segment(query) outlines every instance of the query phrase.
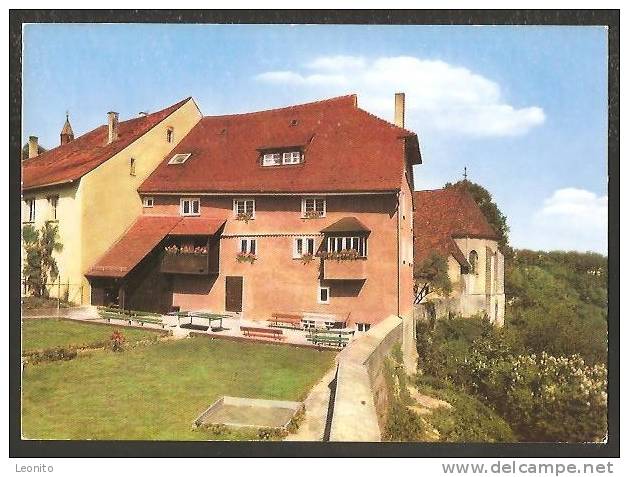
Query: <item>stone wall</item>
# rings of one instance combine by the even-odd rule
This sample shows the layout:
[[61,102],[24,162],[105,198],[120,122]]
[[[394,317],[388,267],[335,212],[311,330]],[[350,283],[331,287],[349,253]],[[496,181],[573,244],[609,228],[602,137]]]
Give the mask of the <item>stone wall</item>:
[[405,329],[414,328],[411,321],[404,326],[403,321],[400,317],[392,315],[374,326],[366,333],[355,340],[337,356],[337,375],[329,437],[331,441],[379,441],[389,400],[384,372],[385,359],[397,343],[410,349],[410,344],[403,345]]

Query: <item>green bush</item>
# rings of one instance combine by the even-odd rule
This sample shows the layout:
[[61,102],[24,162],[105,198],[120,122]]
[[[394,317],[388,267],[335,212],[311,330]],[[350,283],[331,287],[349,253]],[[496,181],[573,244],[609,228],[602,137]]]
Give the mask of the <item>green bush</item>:
[[385,429],[383,435],[384,440],[389,441],[420,441],[425,439],[425,435],[426,427],[420,416],[411,410],[398,399],[394,399],[390,404]]
[[522,440],[546,442],[601,442],[607,430],[607,382],[605,365],[588,366],[580,356],[556,357],[547,354],[518,356],[506,355],[488,355],[476,348],[464,366],[469,378],[468,386],[477,394],[484,397],[489,404],[510,423]]
[[[437,320],[432,330],[426,323],[418,325],[418,348],[421,379],[437,389],[446,389],[450,383],[477,397],[509,423],[520,441],[591,442],[600,440],[606,435],[607,423],[606,365],[591,356],[588,361],[579,355],[564,357],[543,352],[532,354],[526,340],[527,334],[518,334],[518,329],[496,329],[483,319],[455,319]],[[564,326],[547,326],[534,333],[529,323],[522,326],[530,332],[531,339],[536,338],[535,349],[547,342],[546,346],[555,352],[569,350],[569,330]],[[448,428],[445,416],[440,429],[454,440],[460,438],[458,431]],[[565,335],[555,343],[557,328],[565,331]],[[592,328],[582,327],[576,334]]]
[[258,438],[261,440],[280,440],[288,435],[288,431],[283,429],[275,428],[261,428],[258,432]]
[[77,353],[76,349],[60,347],[56,347],[43,350],[37,351],[27,354],[27,358],[29,363],[38,363],[48,361],[59,361],[61,360],[66,361],[71,360],[77,357]]
[[442,442],[515,442],[517,439],[508,423],[494,412],[491,408],[484,404],[478,399],[438,379],[424,376],[419,378],[417,388],[424,394],[432,396],[445,401],[452,405],[452,409],[444,408],[435,409],[426,418],[431,425],[438,431]]
[[416,413],[407,407],[413,402],[407,387],[407,379],[401,359],[402,359],[401,348],[397,351],[395,347],[391,353],[391,357],[385,359],[384,366],[385,380],[389,399],[387,408],[385,428],[383,434],[383,439],[387,441],[420,441],[425,440],[426,431],[426,427],[420,416]]

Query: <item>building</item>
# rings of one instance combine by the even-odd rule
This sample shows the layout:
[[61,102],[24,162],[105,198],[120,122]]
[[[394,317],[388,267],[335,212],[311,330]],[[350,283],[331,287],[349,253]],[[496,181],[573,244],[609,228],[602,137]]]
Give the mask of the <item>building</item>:
[[193,99],[188,98],[165,109],[124,121],[119,121],[117,112],[107,114],[108,123],[76,138],[67,116],[60,135],[60,145],[42,153],[37,143],[37,137],[31,136],[29,142],[29,158],[22,161],[22,186],[23,192],[22,213],[23,225],[32,224],[38,229],[46,222],[56,222],[64,250],[56,255],[62,291],[72,302],[89,303],[90,289],[85,274],[98,257],[102,255],[142,212],[142,205],[137,189],[159,163],[165,154],[172,150],[200,119],[201,114]]
[[449,298],[440,297],[449,311],[466,316],[478,314],[486,314],[490,320],[500,326],[504,323],[505,300],[504,287],[504,258],[498,247],[498,236],[470,194],[462,187],[451,187],[446,189],[418,191],[414,192],[414,253],[416,271],[433,252],[447,259],[449,277],[453,285],[453,290]]
[[203,117],[138,188],[144,206],[142,214],[86,273],[92,285],[92,303],[164,312],[173,309],[241,312],[248,319],[268,320],[273,313],[294,313],[314,321],[343,322],[361,331],[389,315],[412,316],[413,286],[412,194],[413,165],[421,163],[417,135],[403,128],[403,94],[397,94],[394,125],[358,108],[355,95],[284,108],[244,114]]

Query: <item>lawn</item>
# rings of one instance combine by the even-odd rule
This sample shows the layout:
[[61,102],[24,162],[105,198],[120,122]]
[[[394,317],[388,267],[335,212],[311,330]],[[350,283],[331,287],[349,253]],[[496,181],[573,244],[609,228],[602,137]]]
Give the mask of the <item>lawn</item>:
[[285,400],[303,400],[311,388],[333,364],[334,353],[279,345],[247,343],[197,337],[183,340],[170,340],[133,348],[118,354],[108,350],[100,350],[72,360],[44,363],[27,367],[23,376],[23,391],[22,430],[24,437],[32,439],[110,439],[175,440],[238,439],[256,438],[257,434],[251,431],[241,431],[218,435],[206,430],[192,430],[191,425],[194,419],[215,400],[222,395]]
[[55,347],[100,345],[108,343],[112,332],[116,329],[122,330],[124,337],[127,342],[141,341],[147,339],[155,339],[160,336],[160,332],[156,330],[143,330],[124,327],[55,319],[26,319],[22,321],[22,334],[23,352],[46,349]]

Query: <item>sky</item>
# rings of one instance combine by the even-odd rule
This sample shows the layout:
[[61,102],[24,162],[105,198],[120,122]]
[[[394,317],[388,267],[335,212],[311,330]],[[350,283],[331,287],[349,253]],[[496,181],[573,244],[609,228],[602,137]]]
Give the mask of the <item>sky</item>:
[[205,115],[228,114],[273,108],[352,93],[358,94],[358,106],[388,120],[393,120],[394,92],[406,93],[406,127],[418,134],[424,164],[415,166],[415,189],[433,189],[461,179],[466,166],[469,179],[486,187],[509,221],[511,245],[518,248],[591,251],[607,254],[607,30],[601,27],[292,25],[86,25],[41,24],[24,26],[23,85],[23,140],[34,134],[45,148],[56,147],[67,110],[76,137],[106,122],[107,111],[118,111],[122,120],[136,117],[140,111],[157,111],[191,95]]

